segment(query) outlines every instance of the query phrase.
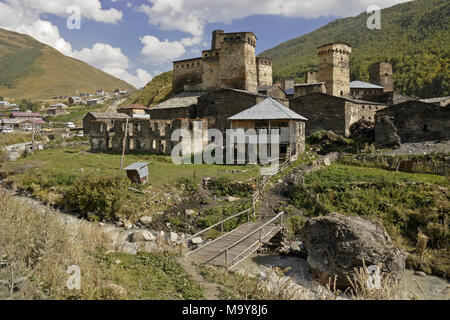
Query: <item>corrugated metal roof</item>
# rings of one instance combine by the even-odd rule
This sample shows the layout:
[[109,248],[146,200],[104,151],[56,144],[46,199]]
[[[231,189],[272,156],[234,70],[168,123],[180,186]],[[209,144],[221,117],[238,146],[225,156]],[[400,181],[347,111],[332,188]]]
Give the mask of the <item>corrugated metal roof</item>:
[[184,92],[182,93],[177,95],[170,99],[155,106],[150,109],[152,110],[167,109],[178,108],[183,108],[188,107],[194,105],[198,103],[198,98],[208,93],[209,92]]
[[144,167],[148,165],[148,162],[138,162],[134,163],[124,169],[125,170],[139,170]]
[[281,104],[269,97],[265,100],[260,103],[227,119],[230,120],[305,120],[309,120],[296,113],[287,107]]
[[361,81],[354,81],[350,82],[350,88],[353,89],[384,89],[384,87],[369,83]]

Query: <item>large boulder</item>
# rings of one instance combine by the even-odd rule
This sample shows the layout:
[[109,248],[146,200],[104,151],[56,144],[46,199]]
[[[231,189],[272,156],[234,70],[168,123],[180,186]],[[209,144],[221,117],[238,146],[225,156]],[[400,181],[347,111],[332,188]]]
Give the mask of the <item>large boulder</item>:
[[338,288],[352,287],[347,277],[353,281],[355,274],[355,268],[367,267],[381,264],[381,273],[387,273],[395,281],[400,281],[405,267],[405,257],[402,251],[393,244],[384,227],[379,224],[364,218],[353,216],[346,216],[336,213],[332,213],[326,216],[310,219],[306,224],[303,230],[303,240],[308,253],[307,261],[314,275],[322,279],[337,278],[336,284]]

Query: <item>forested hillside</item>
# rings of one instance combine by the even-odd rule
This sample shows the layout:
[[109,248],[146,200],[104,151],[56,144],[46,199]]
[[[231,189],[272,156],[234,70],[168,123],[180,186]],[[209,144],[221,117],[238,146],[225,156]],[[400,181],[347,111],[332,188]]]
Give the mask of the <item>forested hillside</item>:
[[393,63],[394,68],[396,88],[399,92],[424,98],[449,95],[449,88],[450,82],[448,74],[450,62],[450,2],[446,0],[416,0],[384,9],[381,13],[381,29],[369,30],[366,25],[369,15],[364,13],[356,17],[339,19],[311,33],[284,43],[274,48],[261,53],[260,56],[273,58],[275,81],[287,76],[293,76],[302,83],[305,79],[305,73],[311,69],[317,69],[317,61],[316,48],[324,44],[337,41],[342,41],[350,44],[353,48],[351,59],[351,80],[369,81],[368,67],[373,63],[384,60]]

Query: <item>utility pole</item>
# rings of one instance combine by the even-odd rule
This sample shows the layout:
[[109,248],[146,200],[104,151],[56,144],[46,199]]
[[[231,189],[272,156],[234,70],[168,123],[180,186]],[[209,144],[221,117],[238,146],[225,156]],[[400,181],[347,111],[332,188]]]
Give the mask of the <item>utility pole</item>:
[[123,169],[123,165],[124,159],[126,148],[126,144],[128,132],[128,119],[127,117],[126,122],[124,136],[123,143],[123,147],[121,159],[120,167],[121,171]]
[[34,153],[35,149],[35,128],[34,124],[35,122],[35,118],[33,115],[32,120],[32,153]]

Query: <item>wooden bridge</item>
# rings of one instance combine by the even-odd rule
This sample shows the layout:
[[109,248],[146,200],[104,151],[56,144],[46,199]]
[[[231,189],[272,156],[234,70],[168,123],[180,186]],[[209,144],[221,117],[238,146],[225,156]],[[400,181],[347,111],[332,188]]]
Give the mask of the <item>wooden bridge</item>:
[[[193,261],[204,264],[208,264],[225,267],[228,270],[232,268],[244,260],[249,256],[255,252],[262,246],[267,243],[278,233],[282,231],[284,212],[272,217],[267,217],[256,222],[250,221],[250,215],[253,209],[249,209],[228,218],[200,232],[185,240],[188,241],[203,234],[208,231],[220,226],[222,235],[214,240],[209,242],[186,254],[186,256],[190,256]],[[224,223],[243,215],[247,214],[248,222],[233,230],[224,234]]]

